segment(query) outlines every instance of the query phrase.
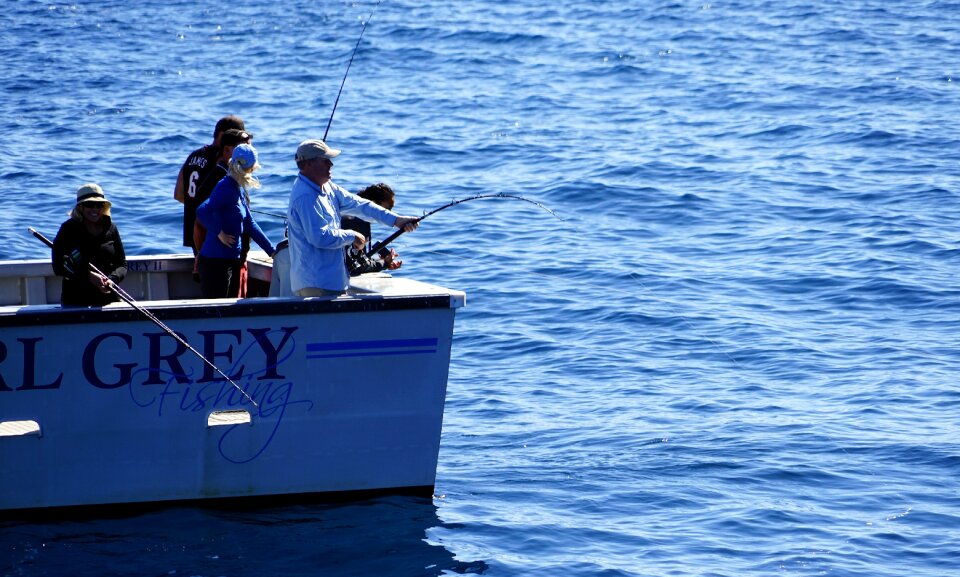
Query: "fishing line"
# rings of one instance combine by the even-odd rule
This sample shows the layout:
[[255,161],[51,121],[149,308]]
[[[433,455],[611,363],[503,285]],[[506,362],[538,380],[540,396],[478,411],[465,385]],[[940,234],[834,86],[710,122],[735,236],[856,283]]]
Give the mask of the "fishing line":
[[[444,205],[432,210],[417,218],[415,222],[419,223],[430,216],[448,208],[470,201],[482,199],[499,198],[516,199],[531,203],[540,208],[546,211],[561,221],[565,220],[556,213],[556,212],[537,201],[518,195],[500,192],[500,193],[481,194],[452,201]],[[369,258],[376,254],[406,231],[402,227],[383,240],[375,244],[364,256]]]
[[[744,366],[733,356],[728,352],[714,339],[704,334],[692,321],[679,311],[677,305],[665,302],[662,298],[657,301],[665,307],[665,312],[675,315],[691,332],[696,333],[718,353],[730,361],[737,369],[744,370]],[[637,297],[636,293],[623,289],[611,284],[600,284],[578,279],[563,279],[565,283],[575,284],[602,292],[613,293],[619,293],[624,296]],[[656,297],[657,293],[636,276],[632,280],[636,281],[644,292]],[[552,275],[529,270],[524,273],[556,281],[560,275]],[[474,261],[478,263],[482,262],[481,258],[457,253],[457,259],[461,261]],[[437,251],[425,250],[422,254],[433,254],[446,258],[451,254]],[[463,201],[470,200],[474,197],[443,206],[433,213]],[[575,231],[581,231],[579,227],[574,226],[568,230]],[[542,205],[540,206],[560,218],[553,211]],[[400,236],[395,233],[393,237]],[[479,195],[484,197],[490,195]]]
[[251,212],[265,215],[283,219],[284,221],[287,218],[285,214],[274,213],[266,211],[256,210],[251,208],[250,210]]
[[[246,397],[252,403],[254,407],[258,407],[257,403],[251,398],[249,394],[221,370],[175,332],[162,322],[151,312],[137,303],[127,292],[111,280],[108,286],[116,295],[139,312],[145,317],[159,327],[185,347],[218,373]],[[29,232],[52,249],[54,243],[32,227],[28,227]],[[88,263],[90,270],[106,279],[107,276],[91,263]]]
[[338,103],[348,75],[351,66],[359,47],[364,33],[370,20],[371,20],[374,13],[379,6],[382,0],[378,0],[371,12],[370,15],[364,23],[359,36],[355,47],[349,61],[336,98],[329,119],[322,141],[326,142],[327,138]]

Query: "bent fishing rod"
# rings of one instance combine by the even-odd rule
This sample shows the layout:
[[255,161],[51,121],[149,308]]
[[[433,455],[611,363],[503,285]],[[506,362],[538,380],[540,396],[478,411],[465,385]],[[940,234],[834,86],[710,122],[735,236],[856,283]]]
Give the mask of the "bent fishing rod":
[[382,0],[378,0],[371,12],[370,15],[364,23],[357,41],[356,45],[350,58],[336,98],[322,140],[326,142],[335,112],[351,66],[359,47],[364,33],[369,22],[372,18],[374,13],[379,6]]
[[[451,207],[467,202],[480,199],[499,198],[515,199],[528,202],[548,212],[559,220],[564,221],[556,212],[537,201],[522,196],[500,192],[498,193],[481,194],[452,201],[444,205],[432,210],[417,218],[415,222],[419,223],[430,216]],[[375,255],[405,232],[405,228],[400,228],[389,236],[371,247],[366,253],[362,253],[354,258],[357,260],[361,259],[368,260]]]
[[[246,397],[252,403],[254,407],[258,407],[257,403],[253,400],[247,392],[179,335],[162,322],[151,312],[137,303],[124,289],[111,280],[107,286],[121,299],[163,330],[200,359],[208,366],[213,369]],[[28,231],[38,239],[52,249],[54,243],[32,227],[28,227]],[[109,278],[92,263],[88,263],[90,270],[104,278]]]

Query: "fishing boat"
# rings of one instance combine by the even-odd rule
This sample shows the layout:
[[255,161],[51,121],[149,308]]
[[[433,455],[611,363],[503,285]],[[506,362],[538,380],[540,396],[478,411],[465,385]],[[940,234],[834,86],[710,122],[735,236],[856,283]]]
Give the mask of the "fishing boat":
[[355,276],[345,296],[308,298],[268,296],[273,264],[263,253],[250,253],[247,298],[200,300],[199,285],[191,279],[193,255],[129,256],[129,274],[120,286],[137,303],[117,302],[98,308],[65,308],[58,305],[61,281],[47,260],[0,261],[0,512],[179,501],[354,495],[358,493],[385,492],[431,495],[435,481],[455,313],[465,302],[465,293],[382,273]]

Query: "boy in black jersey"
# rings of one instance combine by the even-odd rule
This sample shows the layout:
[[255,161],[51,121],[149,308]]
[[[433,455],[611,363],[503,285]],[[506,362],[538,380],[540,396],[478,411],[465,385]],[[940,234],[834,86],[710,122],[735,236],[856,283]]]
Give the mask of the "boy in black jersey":
[[194,246],[194,224],[196,220],[196,209],[202,201],[197,198],[197,191],[207,176],[214,168],[221,153],[221,145],[220,141],[222,133],[229,129],[245,130],[244,121],[236,115],[222,117],[215,126],[213,142],[194,151],[189,155],[182,166],[176,182],[174,198],[184,205],[183,246],[191,247],[196,256],[198,248]]

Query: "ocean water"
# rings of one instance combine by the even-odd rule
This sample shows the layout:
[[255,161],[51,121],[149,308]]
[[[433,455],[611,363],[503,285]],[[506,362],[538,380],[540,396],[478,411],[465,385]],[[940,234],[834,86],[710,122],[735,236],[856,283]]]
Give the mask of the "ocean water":
[[501,1],[303,1],[233,3],[10,0],[0,12],[0,182],[4,191],[2,258],[45,258],[47,251],[25,228],[55,233],[82,182],[97,181],[107,193],[129,254],[178,251],[182,210],[171,196],[177,170],[189,151],[209,141],[216,118],[231,112],[244,117],[261,154],[263,188],[253,197],[260,224],[277,240],[295,170],[292,155],[300,139],[321,137],[363,23],[369,21],[330,128],[329,143],[343,149],[333,179],[353,190],[382,179],[398,190],[398,212],[416,215],[463,196],[500,192],[534,198],[563,218],[511,199],[477,200],[438,213],[396,243],[405,265],[397,274],[467,291],[467,307],[458,311],[435,495],[245,510],[182,507],[104,518],[0,522],[0,575],[291,576],[387,575],[686,576],[805,575],[884,577],[960,575],[960,248],[960,68],[960,2],[924,0]]

